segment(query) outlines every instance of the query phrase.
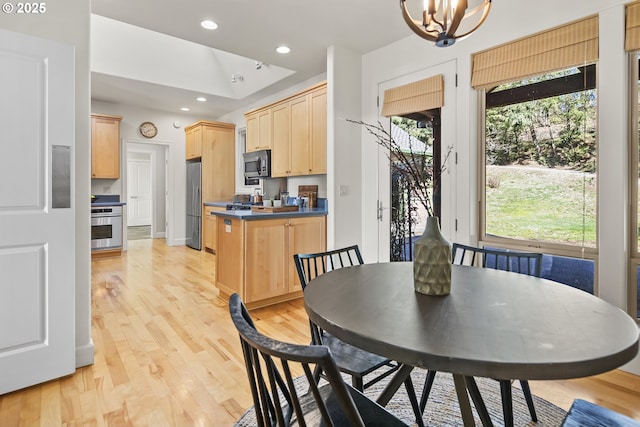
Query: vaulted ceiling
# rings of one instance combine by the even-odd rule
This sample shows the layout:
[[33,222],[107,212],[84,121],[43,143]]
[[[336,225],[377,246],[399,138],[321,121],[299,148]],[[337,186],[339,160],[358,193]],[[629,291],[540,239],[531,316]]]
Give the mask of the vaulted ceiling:
[[[403,21],[398,0],[325,0],[321,1],[289,0],[190,0],[186,1],[164,0],[92,0],[92,40],[91,45],[92,99],[134,105],[175,112],[182,107],[189,107],[192,113],[215,117],[248,105],[276,92],[326,72],[327,48],[334,45],[362,54],[411,35],[411,31]],[[216,30],[205,30],[199,24],[207,18],[219,24]],[[285,55],[277,53],[275,47],[286,44],[292,51]],[[207,98],[207,102],[196,102],[198,95]]]

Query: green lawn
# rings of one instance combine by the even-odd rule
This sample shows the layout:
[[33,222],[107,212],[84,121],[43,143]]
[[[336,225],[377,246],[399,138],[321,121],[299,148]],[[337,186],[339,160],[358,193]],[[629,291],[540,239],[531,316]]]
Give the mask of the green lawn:
[[542,168],[511,166],[487,166],[487,182],[500,182],[496,189],[487,186],[487,234],[520,239],[583,245],[595,248],[596,236],[596,178],[593,174]]

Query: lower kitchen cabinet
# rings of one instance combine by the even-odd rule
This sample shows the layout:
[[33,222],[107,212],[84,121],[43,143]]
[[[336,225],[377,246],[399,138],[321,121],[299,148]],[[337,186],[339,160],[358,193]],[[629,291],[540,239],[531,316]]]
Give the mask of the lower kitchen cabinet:
[[203,250],[211,252],[215,254],[217,247],[217,225],[218,217],[211,212],[220,211],[224,211],[225,208],[209,206],[205,206],[204,210],[203,221],[203,230],[202,234],[203,238]]
[[218,217],[217,222],[218,233],[217,234],[217,242],[221,250],[216,254],[216,283],[222,294],[225,294],[227,297],[233,293],[239,293],[242,297],[244,294],[244,274],[243,270],[244,266],[243,245],[243,221],[238,219],[229,219]]
[[[326,216],[310,216],[308,217],[281,218],[241,221],[218,218],[218,241],[217,268],[218,274],[217,285],[223,294],[238,292],[249,308],[259,307],[303,296],[293,259],[295,253],[312,253],[324,251],[326,247]],[[237,248],[242,248],[243,256],[233,260],[228,254],[224,255],[228,250],[237,252]],[[228,280],[236,279],[239,275],[243,276],[239,287]],[[227,225],[219,224],[229,221]]]

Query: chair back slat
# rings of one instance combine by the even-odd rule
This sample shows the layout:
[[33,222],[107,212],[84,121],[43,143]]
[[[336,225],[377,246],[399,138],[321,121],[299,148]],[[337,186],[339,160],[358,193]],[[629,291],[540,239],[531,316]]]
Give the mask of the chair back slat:
[[508,250],[481,248],[454,243],[452,247],[452,263],[461,265],[478,266],[495,269],[515,272],[517,273],[540,277],[541,273],[542,261],[543,254],[539,253],[525,252],[521,252]]
[[357,245],[347,247],[318,253],[298,254],[293,255],[301,285],[304,291],[308,282],[328,271],[360,264],[364,264],[363,258]]
[[[309,398],[322,421],[322,425],[331,426],[335,425],[331,414],[335,413],[335,408],[330,411],[326,403],[327,393],[323,389],[329,386],[339,405],[339,417],[347,419],[350,426],[365,426],[362,418],[328,348],[324,346],[291,344],[275,340],[258,332],[238,294],[233,294],[229,300],[229,309],[232,320],[239,334],[254,405],[258,427],[289,426],[294,419],[297,426],[306,426],[305,409],[309,407]],[[303,371],[309,387],[296,387],[293,374],[294,365]],[[328,385],[320,387],[313,374],[315,367],[319,367],[323,370]]]
[[[294,260],[301,286],[304,291],[308,283],[315,278],[328,271],[360,264],[364,264],[363,258],[357,245],[351,246],[324,252],[303,254],[294,254]],[[310,333],[313,344],[322,345],[322,337],[323,331],[310,320]]]

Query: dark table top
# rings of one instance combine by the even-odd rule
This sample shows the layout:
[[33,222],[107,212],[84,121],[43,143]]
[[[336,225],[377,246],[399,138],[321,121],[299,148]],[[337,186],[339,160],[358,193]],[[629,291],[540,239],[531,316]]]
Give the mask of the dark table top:
[[498,270],[454,265],[452,271],[452,289],[450,295],[442,297],[424,295],[414,292],[411,262],[368,264],[331,271],[311,281],[304,292],[305,306],[311,320],[330,333],[349,343],[409,365],[468,376],[479,376],[500,379],[524,379],[537,380],[585,377],[614,369],[633,359],[638,351],[638,325],[627,313],[601,299],[580,290],[548,280]]

